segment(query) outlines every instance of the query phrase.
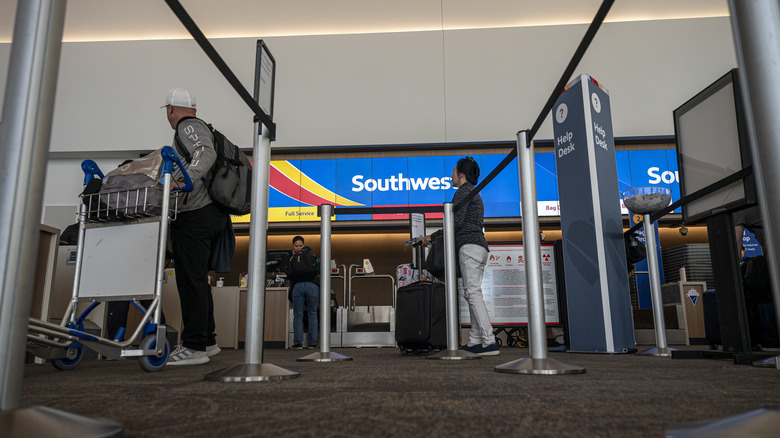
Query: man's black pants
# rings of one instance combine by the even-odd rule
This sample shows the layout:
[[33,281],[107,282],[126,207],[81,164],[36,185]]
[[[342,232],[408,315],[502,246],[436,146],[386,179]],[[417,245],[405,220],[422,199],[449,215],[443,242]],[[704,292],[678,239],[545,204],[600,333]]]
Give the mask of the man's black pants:
[[181,335],[183,346],[194,350],[205,351],[206,347],[216,344],[215,325],[213,311],[213,299],[208,279],[210,255],[216,245],[216,240],[227,225],[228,216],[213,203],[199,209],[178,213],[176,220],[172,222],[170,228],[176,274],[177,286],[181,302],[182,320],[184,326]]

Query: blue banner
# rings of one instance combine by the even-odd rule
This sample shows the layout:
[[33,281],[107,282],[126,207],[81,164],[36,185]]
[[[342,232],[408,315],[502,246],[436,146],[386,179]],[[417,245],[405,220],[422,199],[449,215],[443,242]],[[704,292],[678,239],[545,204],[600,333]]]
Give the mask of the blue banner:
[[[463,156],[426,156],[418,157],[356,158],[272,161],[269,201],[269,221],[316,221],[316,206],[326,202],[341,206],[371,207],[390,206],[417,206],[440,205],[451,200],[456,190],[451,184],[450,176],[456,163]],[[680,193],[675,150],[655,150],[615,151],[619,192],[635,187],[659,186],[671,188],[674,200],[679,199]],[[517,164],[515,159],[481,192],[487,217],[517,217],[521,216]],[[538,153],[534,155],[539,216],[560,216],[558,179],[554,153]],[[474,155],[480,166],[482,176],[489,174],[506,156],[497,154]],[[362,220],[395,218],[399,215],[366,215],[338,215],[335,220]],[[622,214],[629,213],[621,203]]]

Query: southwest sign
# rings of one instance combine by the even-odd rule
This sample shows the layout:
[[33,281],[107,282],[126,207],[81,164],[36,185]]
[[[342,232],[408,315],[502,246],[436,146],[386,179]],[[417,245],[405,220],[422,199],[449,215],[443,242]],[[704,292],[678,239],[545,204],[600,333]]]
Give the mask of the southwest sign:
[[[456,190],[451,184],[450,177],[453,168],[461,156],[319,159],[271,161],[268,222],[318,221],[317,206],[326,203],[341,207],[400,207],[440,205],[451,200]],[[616,152],[618,183],[620,192],[632,187],[661,186],[671,188],[674,199],[680,199],[675,150],[633,150]],[[517,217],[521,216],[517,166],[510,164],[481,192],[486,217]],[[538,210],[540,216],[560,216],[559,192],[554,153],[537,153],[535,157]],[[499,164],[506,155],[487,154],[474,156],[480,166],[483,177]],[[334,220],[360,220],[405,219],[407,214],[366,214],[362,215],[336,215]],[[248,216],[233,217],[234,222],[248,222]],[[621,194],[616,193],[616,203]]]

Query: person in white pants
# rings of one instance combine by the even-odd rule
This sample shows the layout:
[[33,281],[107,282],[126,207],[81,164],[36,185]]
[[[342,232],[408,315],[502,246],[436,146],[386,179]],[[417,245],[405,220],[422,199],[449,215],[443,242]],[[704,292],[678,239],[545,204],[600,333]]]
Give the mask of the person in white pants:
[[[455,246],[457,250],[461,277],[458,281],[458,289],[468,304],[471,323],[468,343],[461,349],[477,354],[487,356],[500,354],[483,296],[481,286],[489,249],[483,230],[484,206],[481,196],[478,194],[467,203],[457,208],[454,215]],[[451,178],[453,186],[458,188],[452,200],[453,205],[457,206],[473,191],[480,175],[479,166],[471,156],[459,160],[453,170]],[[424,238],[423,243],[426,245],[443,234],[443,230],[439,230]]]

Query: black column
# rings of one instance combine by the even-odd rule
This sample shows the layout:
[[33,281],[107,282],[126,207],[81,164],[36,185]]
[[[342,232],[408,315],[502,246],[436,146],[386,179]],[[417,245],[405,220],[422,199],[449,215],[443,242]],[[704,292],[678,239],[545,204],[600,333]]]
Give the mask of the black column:
[[730,213],[723,213],[711,217],[706,220],[711,261],[715,285],[718,316],[724,352],[741,353],[752,353],[747,315],[738,257],[739,252],[736,243],[736,236],[732,219]]

